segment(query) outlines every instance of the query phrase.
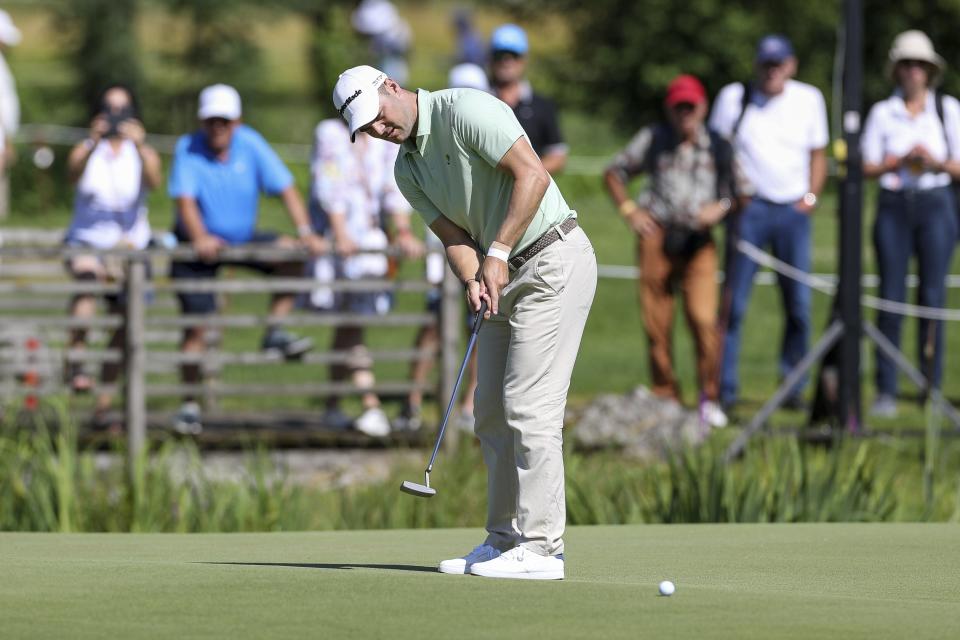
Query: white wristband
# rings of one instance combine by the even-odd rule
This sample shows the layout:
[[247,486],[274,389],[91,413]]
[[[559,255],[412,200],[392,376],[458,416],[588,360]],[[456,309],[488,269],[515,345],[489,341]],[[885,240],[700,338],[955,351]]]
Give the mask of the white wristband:
[[487,253],[487,257],[491,257],[499,259],[505,262],[509,262],[509,252],[501,249],[491,247]]

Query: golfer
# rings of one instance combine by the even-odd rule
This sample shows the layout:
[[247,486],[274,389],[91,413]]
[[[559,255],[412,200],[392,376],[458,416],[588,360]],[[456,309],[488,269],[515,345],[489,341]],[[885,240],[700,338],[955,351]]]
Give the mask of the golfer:
[[479,339],[479,379],[475,405],[475,429],[488,470],[487,539],[464,557],[440,562],[440,572],[506,578],[563,579],[565,506],[562,430],[567,391],[582,334],[595,292],[597,271],[593,248],[559,190],[533,150],[511,109],[493,96],[471,89],[410,92],[373,67],[359,66],[342,73],[334,89],[334,105],[347,121],[351,134],[360,131],[401,145],[394,172],[402,194],[442,241],[452,270],[465,285],[468,305],[478,312],[484,299],[490,306]]

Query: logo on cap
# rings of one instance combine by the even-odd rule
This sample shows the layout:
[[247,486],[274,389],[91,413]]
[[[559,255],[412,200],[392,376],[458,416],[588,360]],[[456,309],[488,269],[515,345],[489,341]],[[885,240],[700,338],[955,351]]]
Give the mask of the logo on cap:
[[358,89],[355,93],[350,96],[346,99],[342,105],[339,110],[339,115],[343,116],[344,111],[355,99],[361,95],[362,90]]

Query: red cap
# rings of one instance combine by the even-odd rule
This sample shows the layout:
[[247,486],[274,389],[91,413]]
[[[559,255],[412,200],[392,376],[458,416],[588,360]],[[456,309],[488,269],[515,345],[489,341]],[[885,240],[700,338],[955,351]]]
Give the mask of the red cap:
[[699,104],[706,102],[706,92],[700,81],[695,77],[691,75],[680,75],[671,82],[667,89],[665,100],[666,106],[671,107],[681,103]]

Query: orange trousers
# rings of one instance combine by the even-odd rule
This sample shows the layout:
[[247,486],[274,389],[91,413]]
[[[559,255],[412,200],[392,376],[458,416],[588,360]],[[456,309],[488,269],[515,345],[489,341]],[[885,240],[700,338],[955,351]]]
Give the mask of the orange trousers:
[[698,384],[706,399],[716,401],[718,397],[719,362],[721,345],[717,319],[718,299],[717,271],[718,263],[716,247],[712,239],[688,258],[666,256],[663,250],[664,234],[660,227],[637,240],[637,257],[641,272],[638,287],[642,316],[648,339],[653,394],[680,401],[679,386],[674,375],[672,360],[672,331],[676,291],[682,295],[687,323],[693,335],[696,351]]

